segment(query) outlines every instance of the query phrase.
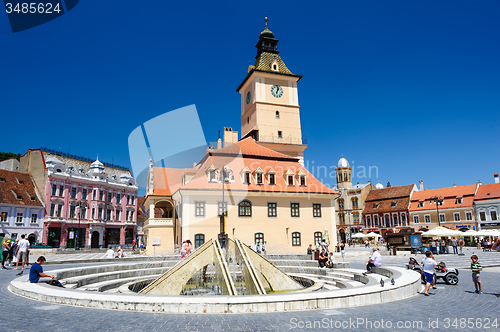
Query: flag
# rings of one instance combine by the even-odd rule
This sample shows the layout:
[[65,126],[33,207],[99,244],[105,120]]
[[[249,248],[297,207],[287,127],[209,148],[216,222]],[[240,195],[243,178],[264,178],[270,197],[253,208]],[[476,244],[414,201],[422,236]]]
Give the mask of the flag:
[[2,212],[0,215],[1,218],[6,218],[7,216],[7,212]]
[[139,206],[138,210],[139,214],[143,214],[145,213],[145,209],[143,205]]

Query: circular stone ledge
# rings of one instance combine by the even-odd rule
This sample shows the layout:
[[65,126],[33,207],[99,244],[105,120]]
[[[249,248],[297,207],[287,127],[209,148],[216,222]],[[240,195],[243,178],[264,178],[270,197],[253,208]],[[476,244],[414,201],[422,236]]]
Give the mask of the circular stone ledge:
[[25,276],[12,280],[9,290],[15,294],[45,302],[95,308],[153,312],[178,313],[192,313],[196,314],[207,313],[219,314],[224,313],[277,312],[299,310],[339,308],[381,303],[398,300],[410,297],[418,293],[422,288],[420,276],[417,272],[396,267],[388,267],[383,269],[389,274],[398,275],[394,287],[387,279],[384,287],[377,285],[368,285],[355,288],[350,288],[309,293],[296,293],[261,295],[227,296],[208,296],[204,297],[184,296],[164,296],[133,294],[118,294],[87,292],[83,292],[70,289],[59,288],[45,284],[34,284],[29,282]]

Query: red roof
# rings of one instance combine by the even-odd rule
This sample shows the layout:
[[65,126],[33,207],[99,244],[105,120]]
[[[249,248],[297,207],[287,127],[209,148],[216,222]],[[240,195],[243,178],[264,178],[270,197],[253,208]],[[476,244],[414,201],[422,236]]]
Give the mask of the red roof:
[[[180,188],[191,190],[221,190],[221,182],[209,182],[208,171],[212,166],[219,170],[226,165],[232,172],[234,180],[226,184],[226,189],[262,192],[271,192],[337,194],[334,190],[324,185],[311,174],[297,159],[258,145],[253,138],[248,137],[235,144],[219,150],[209,151],[206,156],[202,159],[195,175],[187,184],[182,185],[182,180],[185,169],[153,168],[154,190],[154,195],[171,195]],[[252,179],[250,184],[244,183],[242,172],[247,169],[251,172]],[[263,184],[257,184],[255,179],[257,170],[263,172]],[[287,185],[287,172],[294,175],[295,185]],[[275,185],[268,184],[268,177],[270,173],[275,173]],[[301,187],[299,173],[306,176],[306,185]]]
[[[419,191],[415,191],[412,196],[411,199],[410,211],[418,211],[433,210],[437,208],[434,202],[431,198],[436,197],[443,197],[443,205],[439,205],[439,209],[450,209],[466,207],[472,207],[474,196],[477,187],[476,183],[472,185],[458,186]],[[462,203],[457,204],[457,198],[462,198]],[[419,202],[424,202],[424,206],[419,208]]]
[[4,170],[0,170],[0,203],[33,206],[43,206],[43,205],[37,196],[33,180],[29,173],[22,173]]
[[362,214],[374,214],[388,212],[395,212],[405,210],[407,210],[410,202],[410,196],[414,187],[414,183],[413,185],[397,186],[387,188],[371,190],[368,195],[365,201],[365,208]]
[[257,144],[252,137],[248,137],[241,140],[237,143],[224,148],[219,150],[212,151],[212,155],[229,154],[233,154],[245,156],[266,157],[276,159],[286,159],[292,161],[298,161],[298,159],[275,151]]
[[478,189],[474,200],[476,201],[483,200],[496,199],[500,198],[500,183],[494,183],[492,184],[480,185]]

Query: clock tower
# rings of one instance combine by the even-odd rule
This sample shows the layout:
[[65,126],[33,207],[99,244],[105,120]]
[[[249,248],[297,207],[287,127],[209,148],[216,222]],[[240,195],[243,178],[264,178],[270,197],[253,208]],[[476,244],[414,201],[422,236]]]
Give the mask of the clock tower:
[[300,111],[298,99],[297,83],[303,76],[292,73],[286,66],[279,54],[278,47],[278,41],[268,27],[266,17],[264,30],[260,33],[257,45],[257,55],[254,65],[249,65],[247,75],[237,89],[241,96],[241,137],[243,138],[251,136],[261,145],[282,153],[298,158],[303,165],[303,152],[307,146],[303,140],[300,121]]

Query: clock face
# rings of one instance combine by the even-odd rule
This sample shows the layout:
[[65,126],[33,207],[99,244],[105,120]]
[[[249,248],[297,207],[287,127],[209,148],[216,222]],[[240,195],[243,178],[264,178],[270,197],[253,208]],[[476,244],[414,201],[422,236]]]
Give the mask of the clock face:
[[271,92],[274,97],[278,98],[282,97],[283,93],[283,88],[281,86],[277,85],[273,85],[271,88]]
[[250,102],[251,97],[251,93],[252,92],[248,91],[246,97],[246,103],[249,104]]

